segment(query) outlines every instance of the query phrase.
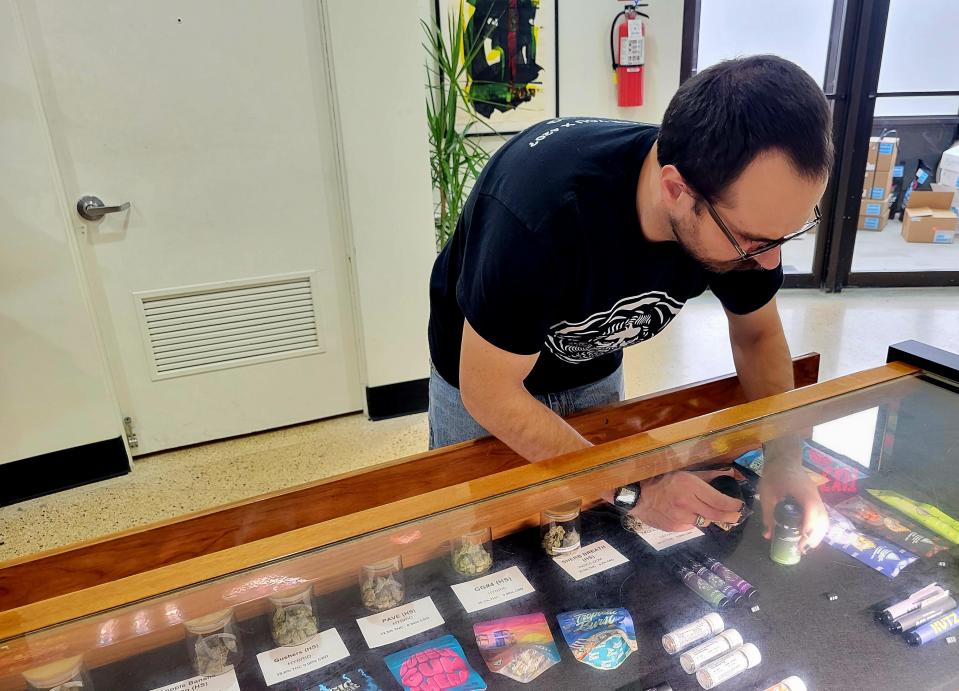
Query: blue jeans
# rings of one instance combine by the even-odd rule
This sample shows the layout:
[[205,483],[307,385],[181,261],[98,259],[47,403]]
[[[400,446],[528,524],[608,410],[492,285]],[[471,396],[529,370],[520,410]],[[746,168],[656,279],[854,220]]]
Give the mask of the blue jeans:
[[[432,367],[429,385],[429,448],[432,449],[491,435],[469,413],[463,404],[459,389],[446,382]],[[558,414],[564,417],[587,408],[606,405],[622,400],[624,396],[624,383],[622,365],[605,378],[589,384],[556,393],[534,396],[542,403]]]

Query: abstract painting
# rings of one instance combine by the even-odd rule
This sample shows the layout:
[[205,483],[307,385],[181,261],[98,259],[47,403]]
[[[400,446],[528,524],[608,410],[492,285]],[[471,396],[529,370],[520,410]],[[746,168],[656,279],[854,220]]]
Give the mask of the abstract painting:
[[[448,36],[450,22],[455,26],[457,16],[464,16],[460,61],[465,67],[462,84],[470,101],[484,126],[471,128],[471,133],[515,133],[534,123],[558,116],[557,0],[436,0],[436,12],[444,36]],[[465,125],[469,118],[460,116]]]

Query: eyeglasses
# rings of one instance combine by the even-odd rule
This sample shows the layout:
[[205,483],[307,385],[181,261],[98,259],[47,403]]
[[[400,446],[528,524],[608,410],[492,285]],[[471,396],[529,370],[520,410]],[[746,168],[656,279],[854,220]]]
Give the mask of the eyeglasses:
[[808,232],[819,224],[822,218],[819,206],[815,205],[814,218],[806,223],[802,228],[781,238],[767,242],[748,252],[744,250],[719,215],[711,203],[703,197],[698,197],[704,202],[710,215],[733,246],[740,255],[740,261],[744,261],[773,249]]

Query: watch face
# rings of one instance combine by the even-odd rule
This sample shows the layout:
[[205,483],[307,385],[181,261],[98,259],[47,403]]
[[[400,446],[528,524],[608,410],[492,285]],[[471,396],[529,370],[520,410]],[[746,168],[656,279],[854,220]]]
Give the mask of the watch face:
[[634,507],[639,497],[639,489],[638,485],[628,485],[616,488],[614,495],[614,503],[618,506],[626,507],[630,508]]

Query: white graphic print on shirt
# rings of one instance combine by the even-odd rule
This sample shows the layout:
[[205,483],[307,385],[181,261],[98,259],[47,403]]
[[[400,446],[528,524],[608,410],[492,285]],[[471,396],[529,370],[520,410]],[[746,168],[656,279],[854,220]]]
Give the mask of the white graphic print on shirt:
[[607,311],[595,313],[583,321],[575,323],[561,322],[551,327],[546,340],[549,350],[561,360],[574,364],[596,358],[650,338],[658,333],[677,315],[684,304],[661,291],[651,291],[638,296],[623,298]]

